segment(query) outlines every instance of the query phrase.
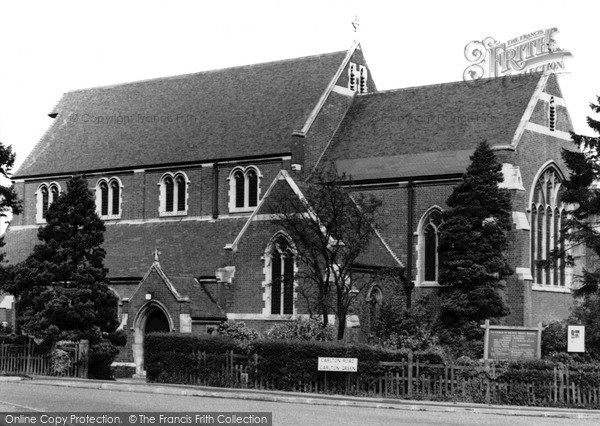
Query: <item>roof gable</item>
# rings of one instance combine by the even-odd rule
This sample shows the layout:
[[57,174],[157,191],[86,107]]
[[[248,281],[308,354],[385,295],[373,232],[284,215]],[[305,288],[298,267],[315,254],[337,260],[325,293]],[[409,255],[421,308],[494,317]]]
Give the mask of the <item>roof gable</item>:
[[[269,207],[270,197],[276,194],[280,194],[287,193],[292,196],[296,196],[305,203],[307,210],[307,214],[311,215],[319,223],[319,218],[315,215],[310,207],[310,202],[306,197],[310,197],[307,193],[309,183],[296,183],[286,170],[281,170],[278,175],[271,184],[255,210],[244,225],[232,244],[225,246],[230,250],[237,250],[239,244],[252,222],[258,219],[259,215],[267,215],[272,214]],[[403,267],[402,263],[385,242],[380,234],[376,229],[369,245],[361,255],[357,258],[357,263],[366,266],[393,267]]]
[[14,176],[19,177],[124,168],[262,155],[282,154],[290,152],[289,141],[294,130],[303,126],[347,55],[345,51],[322,55],[225,69],[70,92],[65,94],[53,111],[59,115]]
[[493,147],[510,145],[523,115],[535,91],[541,76],[537,74],[512,80],[497,78],[475,83],[458,82],[356,95],[353,105],[341,125],[325,157],[326,160],[346,160],[377,157],[412,155],[421,153],[447,151],[464,151],[474,149],[480,141],[487,140]]
[[181,296],[177,290],[163,271],[159,263],[156,259],[152,264],[139,284],[132,294],[131,293],[130,299],[133,299],[143,286],[146,282],[155,277],[162,281],[167,288],[173,296],[177,302],[188,301],[190,298]]

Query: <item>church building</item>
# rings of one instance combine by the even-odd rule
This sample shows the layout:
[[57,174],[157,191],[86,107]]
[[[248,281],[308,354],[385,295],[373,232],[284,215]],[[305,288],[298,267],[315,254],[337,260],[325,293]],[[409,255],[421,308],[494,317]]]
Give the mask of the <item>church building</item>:
[[[438,233],[446,200],[470,163],[469,157],[481,141],[489,142],[503,166],[504,186],[512,192],[513,218],[508,257],[515,271],[506,283],[506,297],[511,313],[506,322],[515,325],[531,325],[567,317],[571,302],[572,269],[564,264],[546,270],[536,264],[560,244],[559,232],[566,213],[560,196],[565,170],[560,153],[562,148],[572,149],[569,132],[573,127],[555,74],[540,74],[379,91],[359,43],[347,51],[68,92],[49,113],[53,123],[12,178],[25,209],[12,219],[5,236],[8,262],[23,261],[37,242],[37,228],[44,225],[47,208],[65,190],[68,178],[83,173],[96,197],[97,213],[106,223],[105,246],[111,289],[119,296],[120,327],[128,332],[128,345],[118,359],[143,371],[143,336],[150,331],[209,332],[226,319],[243,321],[249,326],[264,331],[276,323],[306,315],[296,291],[294,245],[262,206],[278,185],[302,198],[302,184],[320,165],[333,161],[339,171],[354,178],[352,190],[374,195],[381,200],[385,220],[361,263],[373,268],[402,268],[406,277],[415,283],[415,297],[435,292],[438,285]],[[360,300],[377,305],[386,297],[385,289],[374,286],[362,295]],[[360,329],[362,318],[353,314],[347,326]]]

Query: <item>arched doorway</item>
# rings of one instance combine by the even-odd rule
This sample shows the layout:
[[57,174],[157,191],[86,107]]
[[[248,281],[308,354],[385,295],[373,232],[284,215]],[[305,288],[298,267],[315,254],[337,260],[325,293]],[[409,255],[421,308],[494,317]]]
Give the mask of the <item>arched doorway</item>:
[[147,316],[144,334],[147,334],[157,332],[169,332],[170,330],[168,319],[164,313],[159,309],[155,309]]
[[165,307],[158,302],[153,301],[146,304],[138,311],[134,324],[134,342],[132,346],[134,360],[136,367],[136,375],[145,375],[144,358],[144,338],[146,334],[157,332],[169,332],[173,330],[173,322]]

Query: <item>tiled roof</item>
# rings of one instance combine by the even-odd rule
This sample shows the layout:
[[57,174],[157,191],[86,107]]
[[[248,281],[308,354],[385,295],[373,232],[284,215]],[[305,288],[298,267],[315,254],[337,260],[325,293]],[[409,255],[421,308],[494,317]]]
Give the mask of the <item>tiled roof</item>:
[[171,276],[167,274],[169,279],[177,290],[182,296],[190,298],[191,306],[191,314],[192,318],[213,318],[226,319],[226,315],[219,303],[219,286],[223,285],[216,282],[207,283],[199,281],[193,277]]
[[[106,251],[105,265],[109,270],[109,278],[143,277],[153,260],[153,252],[157,247],[161,253],[160,262],[164,269],[178,275],[203,276],[214,276],[217,268],[228,266],[224,246],[232,241],[245,223],[245,218],[213,221],[170,221],[134,224],[122,224],[106,226],[104,247]],[[12,263],[18,262],[26,258],[37,243],[37,229],[31,228],[13,230],[9,227],[5,235],[7,260]]]
[[489,79],[477,84],[458,82],[379,92],[357,96],[352,106],[343,121],[326,155],[325,159],[342,160],[405,155],[432,152],[474,150],[478,143],[486,139],[490,145],[509,145],[538,83],[540,74],[513,80]]
[[252,65],[70,92],[65,94],[53,111],[59,115],[14,176],[18,177],[81,171],[148,166],[152,165],[237,157],[286,153],[290,151],[289,143],[293,130],[301,128],[345,58],[347,52],[343,51],[323,55]]
[[386,179],[399,178],[422,177],[427,175],[463,174],[470,163],[470,158],[474,150],[429,152],[382,157],[361,158],[346,160],[339,160],[336,164],[339,173],[343,173],[355,180],[372,179]]
[[104,247],[107,253],[105,264],[109,269],[109,277],[142,277],[146,272],[153,259],[152,254],[155,248],[159,248],[161,266],[166,272],[180,275],[184,274],[194,276],[215,276],[216,269],[227,265],[224,247],[234,239],[244,223],[244,219],[228,219],[215,221],[182,221],[106,226]]
[[[318,202],[315,197],[319,195],[313,188],[312,184],[306,182],[296,181],[291,177],[287,171],[282,170],[265,194],[253,216],[248,219],[249,222],[255,219],[258,214],[272,214],[278,210],[273,209],[273,203],[278,203],[282,198],[303,196],[309,204]],[[379,235],[375,234],[372,238],[367,248],[361,253],[357,259],[357,264],[364,266],[383,267],[401,267],[399,260],[395,257]],[[248,228],[246,228],[235,240],[234,245],[241,238]]]
[[[215,319],[226,319],[226,315],[219,304],[219,283],[215,282],[208,283],[200,282],[193,276],[171,276],[167,274],[168,279],[181,296],[189,298],[190,302],[190,313],[192,318]],[[110,287],[118,294],[121,299],[127,299],[131,298],[141,283],[130,284],[116,283],[111,283]]]

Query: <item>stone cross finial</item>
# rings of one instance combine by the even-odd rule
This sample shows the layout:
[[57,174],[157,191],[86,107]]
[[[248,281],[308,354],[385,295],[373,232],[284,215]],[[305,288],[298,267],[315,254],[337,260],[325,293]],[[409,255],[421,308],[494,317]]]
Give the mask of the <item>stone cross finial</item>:
[[359,19],[358,15],[355,15],[353,20],[351,23],[354,30],[354,42],[357,43],[358,43],[358,39],[359,23]]
[[159,262],[159,255],[162,254],[158,249],[159,248],[155,248],[154,252],[153,253],[154,257],[154,261],[157,262]]
[[359,26],[359,20],[358,15],[355,15],[353,20],[352,23],[353,28],[355,33],[358,32]]

